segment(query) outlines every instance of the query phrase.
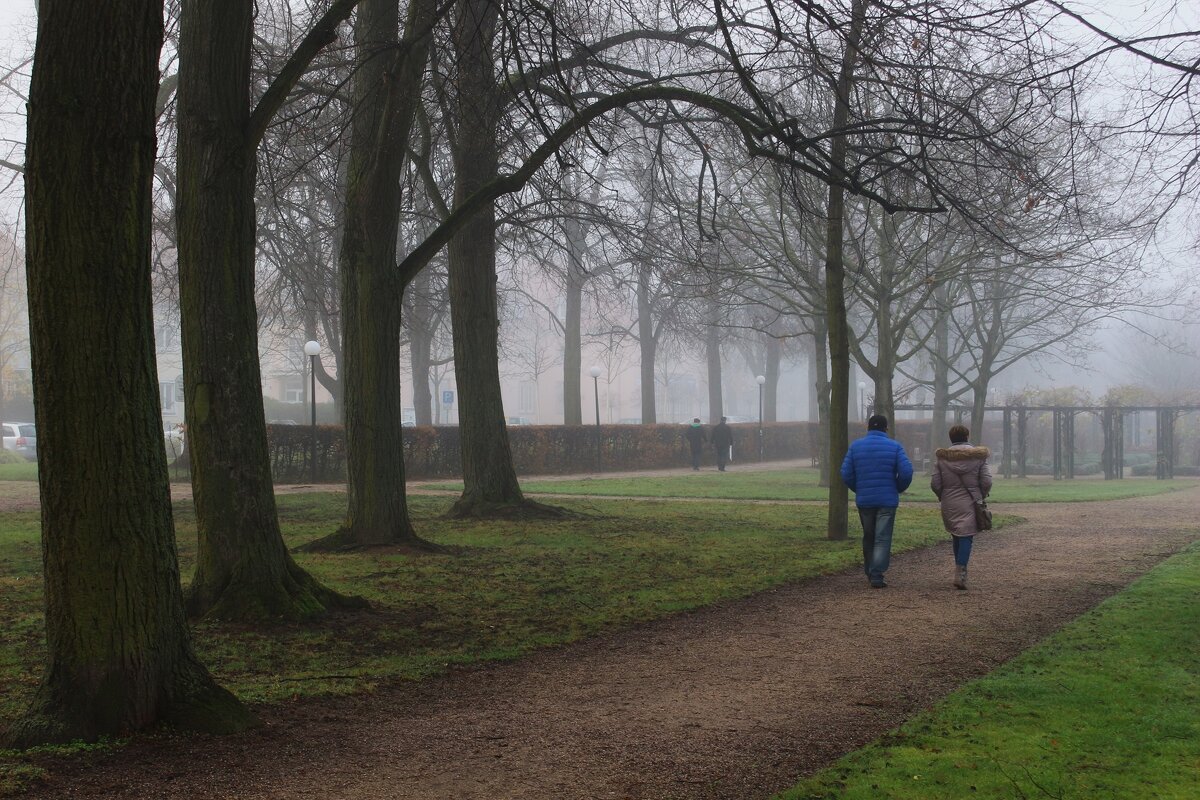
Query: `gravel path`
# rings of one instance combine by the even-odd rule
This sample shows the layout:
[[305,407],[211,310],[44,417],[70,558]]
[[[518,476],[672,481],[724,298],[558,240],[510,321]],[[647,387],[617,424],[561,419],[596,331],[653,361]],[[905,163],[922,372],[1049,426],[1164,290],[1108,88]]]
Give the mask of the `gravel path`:
[[1124,586],[1166,556],[1199,537],[1195,516],[1200,488],[1154,497],[1092,503],[997,506],[995,511],[1022,515],[1029,522],[981,537],[973,556],[970,592],[952,590],[950,543],[897,557],[889,573],[890,589],[870,590],[860,572],[816,579],[505,664],[460,670],[444,678],[347,699],[301,702],[264,710],[264,728],[227,738],[161,736],[143,739],[90,765],[67,764],[34,796],[62,798],[432,798],[764,798],[893,727],[971,678],[984,674]]

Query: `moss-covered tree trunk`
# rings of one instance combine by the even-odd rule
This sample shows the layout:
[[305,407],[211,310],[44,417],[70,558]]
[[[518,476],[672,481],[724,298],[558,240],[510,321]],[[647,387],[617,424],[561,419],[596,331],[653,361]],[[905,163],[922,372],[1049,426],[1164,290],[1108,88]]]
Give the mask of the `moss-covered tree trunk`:
[[[499,371],[496,254],[496,213],[490,202],[464,224],[448,243],[449,289],[456,379],[460,397],[459,415],[464,491],[450,512],[452,516],[467,517],[539,513],[550,509],[524,499],[517,478],[504,419]],[[458,207],[477,190],[496,179],[498,172],[497,128],[502,109],[495,71],[493,50],[499,6],[492,0],[459,0],[452,38],[457,56],[454,107],[456,135],[452,150],[455,171],[454,208]]]
[[[344,226],[339,257],[343,318],[344,408],[348,474],[348,510],[343,526],[330,536],[309,545],[305,549],[338,549],[395,544],[427,548],[429,544],[417,536],[408,513],[404,479],[402,399],[399,369],[403,286],[396,262],[400,201],[400,177],[420,87],[429,36],[421,36],[416,48],[399,48],[399,0],[362,0],[355,21],[356,66],[353,79],[354,113],[351,131]],[[408,33],[419,36],[432,18],[432,1],[416,0],[409,6]]]
[[178,109],[178,234],[181,320],[188,436],[198,531],[197,567],[186,600],[191,615],[243,620],[312,618],[347,600],[320,584],[292,561],[279,530],[269,462],[259,363],[255,293],[255,218],[254,197],[256,141],[249,136],[251,40],[254,6],[251,0],[185,0],[182,4]]
[[162,4],[151,0],[81,4],[67,0],[43,0],[41,7],[29,107],[26,189],[29,308],[34,393],[38,426],[47,648],[46,672],[31,709],[7,734],[15,746],[126,734],[160,722],[215,732],[233,731],[252,723],[252,717],[231,694],[217,686],[192,652],[181,597],[158,395],[151,300],[151,178],[155,154],[155,102],[162,31]]

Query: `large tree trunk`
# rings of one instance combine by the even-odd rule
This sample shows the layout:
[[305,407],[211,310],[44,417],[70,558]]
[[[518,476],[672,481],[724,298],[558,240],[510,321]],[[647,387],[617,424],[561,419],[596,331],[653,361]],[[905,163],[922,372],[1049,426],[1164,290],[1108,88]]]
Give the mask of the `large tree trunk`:
[[708,382],[709,424],[719,424],[723,415],[722,366],[721,354],[720,305],[714,301],[710,301],[705,336]]
[[[845,539],[848,533],[848,490],[840,476],[839,467],[849,445],[848,420],[850,354],[845,288],[844,254],[844,188],[832,182],[829,187],[826,235],[826,311],[831,368],[830,435],[828,456],[830,477],[827,535],[830,540]],[[854,0],[851,9],[851,23],[837,81],[832,128],[839,131],[849,123],[849,98],[858,48],[865,22],[865,0]],[[831,140],[830,162],[835,180],[841,177],[847,162],[847,143],[845,134],[838,133]]]
[[186,600],[191,615],[244,620],[312,618],[348,600],[321,585],[294,563],[284,544],[278,524],[266,436],[258,347],[255,293],[255,145],[248,141],[253,4],[245,0],[185,0],[181,9],[178,176],[179,277],[187,425],[198,533],[197,567]]
[[638,264],[637,289],[636,288],[638,337],[640,356],[641,424],[656,424],[656,397],[655,374],[656,342],[650,294],[650,265]]
[[[356,65],[353,81],[354,107],[346,190],[345,219],[339,261],[342,286],[344,398],[348,478],[348,513],[342,526],[331,535],[306,546],[307,550],[331,550],[397,544],[433,549],[414,530],[407,508],[404,475],[400,343],[403,286],[395,263],[400,209],[400,177],[427,53],[427,35],[414,48],[399,48],[399,0],[362,0],[355,23]],[[416,0],[409,6],[408,37],[416,36],[433,17],[431,0]]]
[[[449,242],[449,291],[454,342],[455,369],[460,399],[460,429],[464,492],[449,512],[454,518],[559,513],[524,498],[518,483],[505,424],[499,372],[496,254],[496,217],[494,204],[490,203],[462,226]],[[501,111],[492,50],[499,7],[493,0],[459,0],[453,35],[457,58],[457,73],[455,105],[456,135],[453,148],[455,175],[454,208],[498,175],[497,127]]]
[[42,684],[27,715],[10,729],[5,739],[16,746],[124,735],[160,722],[211,732],[231,732],[254,722],[233,695],[218,687],[193,653],[183,610],[158,397],[151,298],[151,179],[155,153],[155,104],[163,4],[146,0],[110,4],[47,0],[41,5],[29,107],[26,189],[29,310],[41,497],[47,660]]

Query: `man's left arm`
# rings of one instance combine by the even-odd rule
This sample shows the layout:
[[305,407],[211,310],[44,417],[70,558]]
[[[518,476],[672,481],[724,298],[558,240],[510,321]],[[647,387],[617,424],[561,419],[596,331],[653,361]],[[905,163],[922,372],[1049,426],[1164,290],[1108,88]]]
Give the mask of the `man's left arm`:
[[912,464],[908,458],[902,445],[897,444],[897,462],[896,483],[897,491],[902,493],[908,489],[912,482],[914,469]]

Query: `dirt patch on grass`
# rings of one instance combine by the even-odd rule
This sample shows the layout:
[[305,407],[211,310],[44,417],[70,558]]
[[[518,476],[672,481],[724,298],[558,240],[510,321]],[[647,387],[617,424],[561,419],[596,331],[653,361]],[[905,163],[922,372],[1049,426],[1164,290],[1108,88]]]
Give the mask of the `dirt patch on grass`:
[[300,702],[263,709],[264,728],[234,737],[146,736],[116,754],[51,766],[52,776],[32,797],[122,798],[763,798],[874,738],[973,677],[984,674],[1108,596],[1197,536],[1194,514],[1200,489],[1153,497],[1089,504],[996,506],[996,512],[1021,514],[1029,522],[981,537],[972,556],[970,591],[953,590],[950,543],[896,557],[888,576],[892,588],[873,591],[859,572],[817,579],[504,664],[459,670],[444,678],[385,689],[369,696]]

